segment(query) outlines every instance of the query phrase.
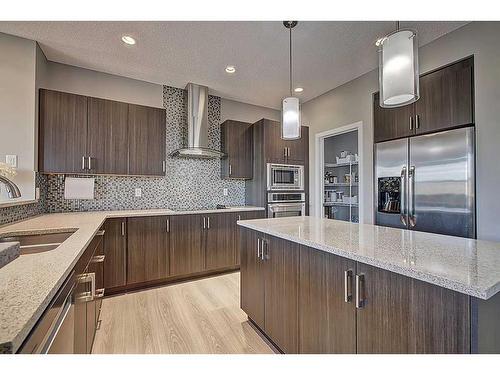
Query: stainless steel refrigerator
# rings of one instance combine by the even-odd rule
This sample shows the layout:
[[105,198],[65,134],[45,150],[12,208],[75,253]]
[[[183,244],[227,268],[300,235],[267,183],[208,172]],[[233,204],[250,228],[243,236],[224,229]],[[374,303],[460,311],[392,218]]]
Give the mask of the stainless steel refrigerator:
[[472,238],[476,237],[475,210],[475,156],[474,127],[468,127],[375,144],[375,216],[376,224],[386,226]]

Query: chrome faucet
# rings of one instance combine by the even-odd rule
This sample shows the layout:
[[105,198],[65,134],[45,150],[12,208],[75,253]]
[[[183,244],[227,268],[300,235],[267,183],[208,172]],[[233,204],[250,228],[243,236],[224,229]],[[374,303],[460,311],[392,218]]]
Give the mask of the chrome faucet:
[[1,175],[0,176],[0,182],[4,183],[6,186],[9,198],[13,199],[21,197],[21,193],[17,185],[9,179],[8,178]]

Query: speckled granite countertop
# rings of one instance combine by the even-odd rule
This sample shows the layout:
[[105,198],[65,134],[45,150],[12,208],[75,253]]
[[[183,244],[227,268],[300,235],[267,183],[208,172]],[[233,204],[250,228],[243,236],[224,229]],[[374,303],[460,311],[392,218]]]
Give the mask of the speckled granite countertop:
[[479,298],[488,299],[500,291],[500,243],[390,228],[375,225],[350,223],[334,220],[310,217],[291,217],[275,219],[262,219],[238,222],[239,225],[314,248],[423,281]]
[[19,256],[20,249],[19,246],[19,242],[7,242],[3,243],[0,243],[0,269],[12,261]]
[[75,265],[77,261],[96,233],[107,218],[196,214],[264,210],[260,207],[244,206],[225,209],[182,211],[174,211],[166,209],[112,211],[48,214],[39,216],[9,225],[0,227],[0,237],[16,233],[32,234],[76,229],[75,233],[54,250],[36,254],[22,255],[0,269],[0,353],[9,353],[16,352]]

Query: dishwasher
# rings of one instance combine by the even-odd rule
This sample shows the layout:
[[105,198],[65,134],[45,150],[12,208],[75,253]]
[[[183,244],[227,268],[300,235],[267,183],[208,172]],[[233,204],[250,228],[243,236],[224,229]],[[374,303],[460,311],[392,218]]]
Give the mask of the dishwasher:
[[46,354],[74,354],[74,327],[75,323],[74,316],[74,297],[75,281],[73,272],[66,280],[63,286],[45,311],[42,317],[32,331],[19,352],[21,353]]

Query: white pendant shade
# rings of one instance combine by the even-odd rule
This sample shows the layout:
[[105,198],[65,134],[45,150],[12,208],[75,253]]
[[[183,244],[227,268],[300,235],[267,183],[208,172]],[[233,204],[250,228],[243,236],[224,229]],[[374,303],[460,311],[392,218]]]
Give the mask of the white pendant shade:
[[286,139],[290,140],[299,139],[301,136],[300,113],[300,108],[299,99],[294,97],[288,97],[283,99],[282,106],[282,133],[281,135],[282,139]]
[[380,107],[399,107],[416,101],[419,97],[418,49],[418,45],[416,34],[413,30],[402,29],[388,35],[380,41],[379,50],[379,74],[380,96]]

